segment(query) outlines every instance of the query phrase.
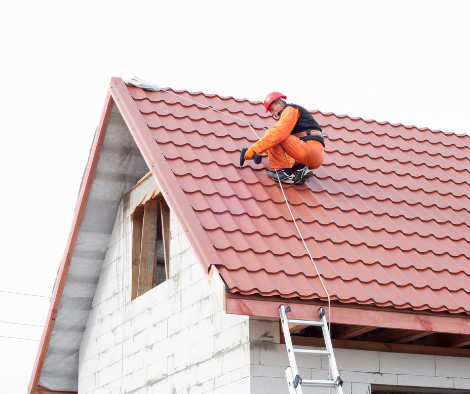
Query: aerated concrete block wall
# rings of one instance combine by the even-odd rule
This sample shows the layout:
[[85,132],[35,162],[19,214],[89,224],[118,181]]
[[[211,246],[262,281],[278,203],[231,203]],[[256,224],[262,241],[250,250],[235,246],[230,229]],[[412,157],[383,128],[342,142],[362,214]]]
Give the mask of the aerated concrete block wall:
[[155,186],[154,179],[150,178],[130,193],[130,198],[122,200],[109,247],[103,267],[79,354],[79,393],[146,393],[249,393],[250,352],[249,345],[249,319],[244,316],[226,315],[214,295],[200,265],[191,250],[174,216],[171,216],[171,275],[170,279],[131,302],[131,226],[130,217],[125,218],[127,209]]
[[[344,380],[343,389],[344,394],[370,394],[371,390],[381,389],[390,392],[389,385],[402,390],[409,388],[408,393],[416,392],[415,387],[430,389],[429,393],[450,393],[455,389],[464,389],[470,391],[470,359],[464,358],[425,355],[405,354],[355,350],[335,349],[335,353],[341,378]],[[260,341],[252,341],[250,356],[250,373],[252,393],[275,394],[288,392],[284,371],[288,363],[287,353],[285,345],[279,343],[276,337],[271,339],[265,337]],[[327,357],[301,354],[296,356],[301,377],[308,379],[327,379],[329,366]],[[328,394],[328,389],[303,388],[303,393]],[[258,326],[262,322],[250,320],[250,333],[254,326]],[[272,331],[274,327],[279,322],[273,322]],[[263,322],[266,328],[269,323]]]

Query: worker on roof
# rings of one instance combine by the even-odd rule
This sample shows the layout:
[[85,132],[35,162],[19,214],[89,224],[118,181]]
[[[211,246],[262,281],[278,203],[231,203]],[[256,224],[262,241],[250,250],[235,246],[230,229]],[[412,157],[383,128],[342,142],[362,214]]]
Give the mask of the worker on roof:
[[285,103],[286,96],[279,92],[272,92],[267,95],[264,101],[266,112],[270,112],[274,119],[278,120],[274,127],[266,131],[265,135],[250,147],[245,154],[245,160],[252,160],[254,155],[268,152],[269,164],[276,171],[268,171],[267,175],[274,180],[289,184],[303,184],[313,173],[312,169],[320,168],[324,159],[324,142],[321,128],[310,113],[304,108],[298,105]]

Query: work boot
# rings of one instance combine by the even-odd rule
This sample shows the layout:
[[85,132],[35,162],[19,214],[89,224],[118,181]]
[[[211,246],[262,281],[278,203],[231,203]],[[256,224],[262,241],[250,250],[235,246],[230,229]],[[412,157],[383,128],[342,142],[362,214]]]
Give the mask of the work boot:
[[267,171],[267,175],[272,179],[277,182],[279,181],[282,183],[289,184],[293,184],[294,182],[294,176],[291,169],[287,167],[287,169],[278,170],[276,174],[276,171]]
[[299,164],[296,168],[296,172],[294,180],[294,184],[298,185],[301,184],[305,183],[305,182],[309,177],[313,175],[313,171],[307,166],[302,164]]

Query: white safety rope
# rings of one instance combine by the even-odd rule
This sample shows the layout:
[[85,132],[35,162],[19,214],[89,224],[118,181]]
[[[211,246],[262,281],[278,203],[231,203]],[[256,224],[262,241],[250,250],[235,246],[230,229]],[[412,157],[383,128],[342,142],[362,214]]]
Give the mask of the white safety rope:
[[[330,301],[330,296],[322,277],[309,250],[302,235],[298,226],[297,225],[296,220],[294,216],[285,194],[282,184],[278,175],[278,181],[280,188],[293,221],[299,235],[314,267],[318,275],[324,290],[327,296],[328,300],[328,327],[330,331],[330,312],[331,310],[330,305],[331,299]],[[257,138],[259,139],[257,134],[250,124],[250,127]],[[277,169],[275,169],[277,175],[278,174]]]
[[[328,328],[330,331],[331,321],[331,309],[330,305],[331,301],[330,296],[323,279],[306,244],[304,239],[297,224],[287,199],[281,182],[278,176],[278,181],[284,198],[289,211],[293,220],[294,224],[306,250],[315,269],[319,278],[323,288],[327,296],[328,302]],[[254,123],[225,112],[218,110],[211,106],[206,105],[168,90],[162,89],[159,90],[184,99],[190,101],[194,103],[213,110],[239,120],[248,124],[255,135],[256,139],[260,138],[257,134],[253,127],[254,126],[258,127],[262,129],[268,129]]]

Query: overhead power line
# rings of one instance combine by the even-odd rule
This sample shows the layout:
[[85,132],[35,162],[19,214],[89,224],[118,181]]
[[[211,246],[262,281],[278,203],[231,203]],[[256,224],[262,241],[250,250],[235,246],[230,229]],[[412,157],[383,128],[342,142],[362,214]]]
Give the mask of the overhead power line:
[[28,326],[41,327],[45,327],[42,325],[36,325],[32,324],[18,323],[12,322],[0,321],[0,323],[10,324],[21,325]]
[[29,296],[37,297],[48,298],[50,299],[51,297],[40,295],[31,294],[21,293],[12,292],[6,291],[1,291],[0,289],[0,293],[5,293],[18,295]]
[[35,339],[26,338],[12,337],[4,336],[0,336],[0,338],[14,339],[21,340],[35,341],[39,341],[41,340]]

